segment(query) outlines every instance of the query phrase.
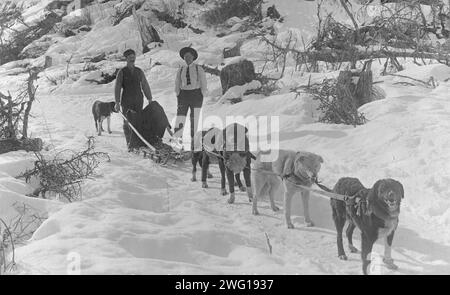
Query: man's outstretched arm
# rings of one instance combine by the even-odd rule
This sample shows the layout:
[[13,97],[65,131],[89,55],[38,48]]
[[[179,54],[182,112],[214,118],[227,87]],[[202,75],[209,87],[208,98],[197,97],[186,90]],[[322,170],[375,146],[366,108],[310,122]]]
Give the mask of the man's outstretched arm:
[[152,96],[150,87],[145,75],[143,71],[141,71],[141,81],[142,89],[145,95],[149,102],[149,104],[152,100]]
[[115,103],[116,101],[115,107],[116,111],[119,111],[120,109],[120,98],[122,87],[122,83],[123,77],[122,70],[120,70],[117,75],[116,79],[115,88]]

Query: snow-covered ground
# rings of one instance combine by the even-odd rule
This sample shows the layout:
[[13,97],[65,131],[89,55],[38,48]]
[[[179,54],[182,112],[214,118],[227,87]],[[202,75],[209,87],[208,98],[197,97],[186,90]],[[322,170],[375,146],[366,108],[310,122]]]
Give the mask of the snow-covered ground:
[[[297,229],[287,230],[282,212],[272,213],[268,202],[260,202],[260,216],[253,216],[245,193],[238,192],[235,204],[230,205],[219,193],[219,167],[212,165],[213,178],[208,189],[202,189],[200,182],[190,182],[190,162],[163,167],[126,151],[121,116],[112,114],[112,134],[105,133],[96,139],[96,150],[109,153],[112,161],[102,163],[95,178],[85,181],[82,201],[68,204],[53,200],[32,199],[25,196],[33,187],[13,177],[33,164],[34,156],[23,152],[13,152],[0,155],[0,217],[7,219],[15,215],[11,206],[16,202],[25,202],[48,217],[27,243],[16,249],[17,274],[71,274],[79,258],[82,274],[361,274],[360,254],[350,254],[348,262],[337,259],[336,236],[328,200],[318,196],[311,197],[311,214],[316,227],[304,227],[300,200],[294,200],[293,221]],[[245,96],[243,102],[233,105],[216,103],[221,89],[218,77],[207,75],[210,94],[205,98],[203,116],[279,116],[280,128],[278,134],[281,148],[311,151],[324,157],[320,178],[327,186],[332,186],[342,176],[357,176],[368,188],[378,179],[390,177],[399,180],[405,188],[399,226],[394,240],[393,255],[400,270],[391,271],[381,266],[382,274],[450,274],[450,116],[449,83],[450,71],[447,66],[437,64],[420,67],[410,63],[401,74],[427,81],[432,75],[440,85],[435,89],[397,84],[402,78],[376,75],[379,67],[374,63],[375,79],[386,94],[386,98],[365,105],[360,109],[369,121],[358,127],[317,123],[316,102],[306,95],[296,96],[286,90],[269,97],[255,95]],[[33,137],[41,137],[50,148],[46,155],[65,149],[81,150],[85,145],[87,136],[96,134],[90,107],[95,100],[113,101],[113,84],[95,85],[83,81],[86,77],[76,71],[82,64],[71,66],[71,77],[56,88],[44,76],[56,77],[65,75],[65,63],[46,70],[39,80],[38,100],[33,106],[30,126]],[[221,39],[207,34],[184,33],[169,30],[162,38],[168,40],[162,48],[139,56],[136,64],[144,69],[155,99],[165,108],[169,119],[175,119],[176,101],[173,88],[175,72],[179,63],[178,49],[191,42],[200,52],[199,62],[221,63],[215,52],[236,36]],[[86,34],[70,47],[68,41],[49,49],[66,55],[77,51],[79,56],[93,52],[86,39],[105,38],[99,46],[116,44],[102,35],[103,29]],[[25,75],[9,76],[4,66],[0,68],[0,91],[17,89]],[[283,82],[287,86],[308,83],[309,76],[294,72],[289,68]],[[116,26],[110,36],[114,39],[122,33],[124,43],[127,29]],[[102,69],[113,68],[124,63],[107,61],[101,64]],[[338,73],[313,74],[312,79],[318,81]],[[256,50],[249,45],[244,45],[242,53],[250,57]],[[383,246],[380,242],[373,250],[382,254]],[[266,233],[274,252],[269,255]],[[359,244],[359,234],[355,233],[355,246]],[[282,208],[282,191],[277,200]],[[156,61],[162,65],[151,67]]]

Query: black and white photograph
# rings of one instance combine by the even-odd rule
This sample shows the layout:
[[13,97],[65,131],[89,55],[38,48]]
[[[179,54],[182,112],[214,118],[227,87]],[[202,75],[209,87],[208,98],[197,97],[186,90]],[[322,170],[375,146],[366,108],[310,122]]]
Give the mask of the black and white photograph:
[[382,275],[450,275],[450,0],[16,0],[0,0],[0,275],[158,275],[174,280],[167,289],[206,294],[215,290],[269,291],[284,275]]

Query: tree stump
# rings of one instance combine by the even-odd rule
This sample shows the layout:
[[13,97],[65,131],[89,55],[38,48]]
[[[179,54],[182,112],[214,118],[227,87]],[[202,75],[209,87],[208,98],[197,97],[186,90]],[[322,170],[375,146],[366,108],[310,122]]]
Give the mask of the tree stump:
[[353,95],[355,87],[357,86],[352,82],[353,73],[350,71],[341,71],[337,79],[336,90],[337,97],[341,102],[356,106],[355,99]]
[[45,56],[45,61],[44,68],[48,68],[52,66],[52,57],[48,56]]
[[231,48],[224,48],[223,51],[223,56],[224,58],[228,58],[232,57],[239,56],[241,55],[240,50],[241,47],[244,41],[245,40],[241,40],[243,39],[237,41],[235,46]]
[[356,85],[355,92],[355,98],[357,102],[357,107],[361,106],[372,101],[373,101],[372,93],[373,75],[371,70],[369,69],[370,70],[365,70],[359,73],[359,79]]
[[222,88],[222,94],[225,94],[229,88],[238,85],[243,85],[249,83],[255,79],[255,73],[254,66],[252,62],[244,59],[239,62],[227,65],[222,69],[220,73],[220,77]]
[[349,71],[341,71],[338,77],[337,82],[337,96],[341,102],[353,107],[353,108],[357,109],[361,106],[369,102],[373,101],[372,93],[373,75],[369,65],[369,67],[365,67],[361,72]]
[[277,20],[282,19],[281,15],[280,14],[276,8],[275,5],[271,5],[273,6],[268,7],[266,12],[266,16],[272,19]]
[[150,51],[147,45],[153,42],[163,42],[155,28],[151,25],[152,20],[148,13],[145,13],[145,11],[142,12],[138,11],[137,13],[134,6],[132,10],[133,15],[138,27],[142,41],[143,53]]
[[43,147],[43,143],[42,139],[38,138],[27,138],[21,139],[10,138],[6,139],[0,139],[0,154],[7,153],[7,152],[23,150],[28,151],[26,152],[33,151],[41,151]]

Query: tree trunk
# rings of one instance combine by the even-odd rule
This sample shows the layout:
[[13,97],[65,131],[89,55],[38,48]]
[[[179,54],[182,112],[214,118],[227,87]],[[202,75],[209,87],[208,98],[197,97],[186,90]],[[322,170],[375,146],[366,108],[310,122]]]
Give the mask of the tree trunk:
[[35,72],[30,70],[29,73],[29,77],[27,83],[27,87],[28,97],[27,106],[24,113],[23,122],[22,137],[27,139],[28,123],[29,116],[31,109],[32,105],[35,99],[35,95],[37,87],[34,86],[34,80],[37,79],[38,72]]
[[[13,103],[12,98],[10,93],[8,91],[8,95],[5,95],[0,92],[0,118],[2,117],[6,117],[7,119],[7,126],[3,132],[7,138],[16,138],[16,133],[15,126],[13,122]],[[6,101],[5,103],[1,100],[3,99]]]
[[349,106],[353,106],[353,108],[357,108],[356,107],[355,99],[353,94],[354,92],[355,86],[352,82],[352,76],[353,76],[351,71],[341,71],[337,79],[336,92],[337,97],[341,103],[342,103]]
[[29,138],[22,139],[18,140],[20,139],[8,138],[10,139],[0,139],[0,154],[1,154],[13,151],[24,150],[28,152],[31,151],[38,151],[42,150],[43,146],[43,142],[42,139],[38,138],[29,139]]

